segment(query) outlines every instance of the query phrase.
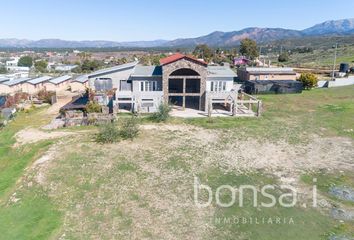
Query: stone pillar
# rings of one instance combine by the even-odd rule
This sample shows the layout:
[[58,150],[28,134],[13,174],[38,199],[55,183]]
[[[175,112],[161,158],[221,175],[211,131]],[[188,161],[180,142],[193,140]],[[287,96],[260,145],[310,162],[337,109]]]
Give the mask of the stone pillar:
[[186,93],[186,77],[184,77],[183,80],[183,91],[182,96],[183,94],[182,99],[183,97],[183,102],[182,107],[184,111],[185,109],[186,95],[185,97]]

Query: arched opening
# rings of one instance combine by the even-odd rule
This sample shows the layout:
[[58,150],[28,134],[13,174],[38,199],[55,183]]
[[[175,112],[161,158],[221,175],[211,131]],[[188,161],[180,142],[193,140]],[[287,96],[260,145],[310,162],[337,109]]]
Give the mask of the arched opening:
[[181,69],[176,70],[169,75],[172,76],[200,76],[198,72],[197,72],[192,69],[185,68],[181,68]]
[[201,106],[200,94],[201,92],[201,76],[198,72],[191,68],[181,68],[174,71],[169,75],[168,80],[168,84],[169,102],[175,106],[185,108],[190,108],[200,110]]

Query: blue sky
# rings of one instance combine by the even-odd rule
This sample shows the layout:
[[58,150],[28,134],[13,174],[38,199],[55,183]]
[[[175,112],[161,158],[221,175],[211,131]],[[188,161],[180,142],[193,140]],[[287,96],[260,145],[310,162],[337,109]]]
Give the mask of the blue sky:
[[230,31],[239,30],[246,27],[278,27],[294,29],[303,29],[326,20],[349,18],[354,17],[354,0],[348,0],[335,1],[331,0],[312,1],[308,0],[285,1],[277,0],[266,1],[250,0],[217,0],[211,1],[203,0],[89,0],[12,0],[1,2],[0,7],[1,16],[0,27],[0,38],[23,38],[35,40],[45,38],[57,38],[69,40],[106,40],[121,41],[167,39],[173,39],[181,37],[194,37],[204,35],[216,30],[223,31]]

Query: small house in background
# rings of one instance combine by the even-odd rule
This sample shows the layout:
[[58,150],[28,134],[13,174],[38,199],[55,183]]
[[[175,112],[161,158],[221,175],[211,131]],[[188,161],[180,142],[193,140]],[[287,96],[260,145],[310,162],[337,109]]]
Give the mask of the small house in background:
[[70,86],[71,92],[84,92],[89,86],[88,79],[88,75],[80,75],[71,81]]
[[42,90],[44,89],[44,83],[50,80],[53,77],[47,76],[42,76],[44,77],[40,77],[32,79],[27,81],[22,84],[22,92],[25,92],[29,94],[33,94],[37,93]]
[[78,67],[78,65],[68,64],[67,65],[63,64],[58,64],[60,65],[54,65],[54,70],[60,72],[69,72],[73,70]]
[[245,81],[244,84],[244,91],[249,94],[282,94],[297,93],[301,93],[303,88],[303,84],[302,83],[298,81],[288,80],[253,80],[251,81]]
[[56,78],[51,79],[43,84],[43,85],[47,92],[48,91],[58,92],[67,90],[69,88],[72,77],[68,75],[64,75]]
[[296,72],[291,68],[275,68],[253,67],[245,67],[243,68],[239,68],[237,71],[238,78],[240,81],[257,80],[291,80],[295,81],[296,79]]
[[0,82],[0,94],[10,94],[23,91],[22,90],[22,84],[31,79],[29,78],[16,78],[18,79],[14,79],[7,81]]
[[238,66],[247,65],[249,64],[250,60],[243,56],[239,57],[235,57],[233,61],[234,65]]

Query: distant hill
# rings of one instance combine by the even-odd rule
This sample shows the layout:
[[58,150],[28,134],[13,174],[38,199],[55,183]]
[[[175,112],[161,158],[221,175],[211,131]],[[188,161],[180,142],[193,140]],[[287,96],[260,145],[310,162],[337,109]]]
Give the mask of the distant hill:
[[170,41],[166,40],[144,41],[123,42],[105,41],[69,41],[58,39],[44,39],[36,41],[23,39],[0,39],[0,47],[5,48],[107,48],[126,47],[133,48],[138,47],[142,48],[163,47],[190,47],[199,44],[205,44],[216,47],[235,46],[239,44],[242,39],[247,38],[255,39],[259,43],[265,43],[275,41],[290,39],[300,39],[306,37],[340,36],[347,35],[354,35],[354,18],[352,19],[333,20],[324,22],[303,30],[296,30],[277,28],[256,28],[258,27],[246,28],[238,31],[226,32],[216,31],[207,35],[194,38],[181,38]]
[[298,37],[302,36],[301,32],[294,30],[285,29],[277,28],[247,28],[239,31],[227,32],[214,32],[208,35],[196,38],[178,39],[165,43],[166,46],[188,46],[200,44],[207,44],[211,46],[234,46],[239,44],[242,39],[246,38],[250,38],[259,42],[267,42],[285,38],[291,38]]
[[354,18],[350,18],[352,19],[333,20],[314,25],[315,26],[306,29],[301,32],[307,35],[314,35],[343,34],[350,34],[354,33]]
[[0,47],[5,48],[104,48],[127,47],[156,47],[160,46],[164,44],[169,41],[164,40],[144,41],[121,42],[107,41],[103,40],[87,41],[70,41],[58,39],[43,39],[35,41],[34,40],[18,39],[0,39]]

